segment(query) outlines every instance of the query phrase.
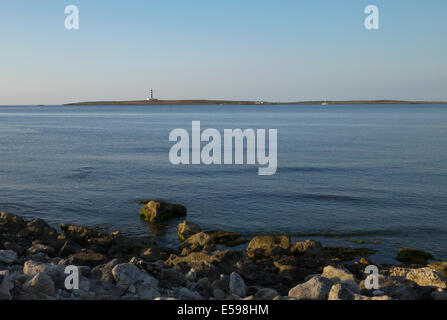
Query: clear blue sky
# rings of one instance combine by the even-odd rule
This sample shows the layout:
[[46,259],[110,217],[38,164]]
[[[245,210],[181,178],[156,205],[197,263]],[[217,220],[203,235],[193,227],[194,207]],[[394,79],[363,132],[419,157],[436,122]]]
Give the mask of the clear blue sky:
[[[447,1],[443,0],[367,0],[293,0],[270,1],[258,0],[155,0],[77,0],[2,1],[0,5],[0,104],[55,104],[88,100],[144,99],[150,86],[155,89],[157,97],[161,99],[194,98],[227,99],[252,99],[282,101],[317,99],[373,99],[378,98],[447,100]],[[67,31],[64,26],[64,7],[70,4],[78,5],[80,12],[80,31]],[[364,27],[364,8],[371,3],[380,8],[380,31],[367,31]]]

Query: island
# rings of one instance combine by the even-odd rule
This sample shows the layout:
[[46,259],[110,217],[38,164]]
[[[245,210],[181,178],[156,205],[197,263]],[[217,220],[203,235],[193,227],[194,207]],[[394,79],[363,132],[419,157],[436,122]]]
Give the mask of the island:
[[306,101],[284,102],[253,101],[214,100],[198,99],[200,100],[143,100],[121,101],[95,101],[71,103],[65,104],[67,106],[82,106],[105,105],[362,105],[366,104],[375,105],[398,104],[447,104],[447,101],[417,101],[395,100],[350,100],[328,101]]

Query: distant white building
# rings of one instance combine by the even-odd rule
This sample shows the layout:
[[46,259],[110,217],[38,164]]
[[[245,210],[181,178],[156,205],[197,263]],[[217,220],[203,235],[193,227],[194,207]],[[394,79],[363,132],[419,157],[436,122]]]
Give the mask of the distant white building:
[[155,101],[159,100],[154,98],[153,90],[151,87],[150,92],[150,94],[148,98],[147,97],[147,101]]

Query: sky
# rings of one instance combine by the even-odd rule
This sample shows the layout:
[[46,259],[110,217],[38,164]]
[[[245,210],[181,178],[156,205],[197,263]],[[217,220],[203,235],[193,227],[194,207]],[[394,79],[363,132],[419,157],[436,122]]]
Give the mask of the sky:
[[[447,1],[443,0],[311,0],[304,1],[296,0],[267,1],[261,0],[112,0],[16,0],[12,1],[0,0],[0,105],[55,104],[96,100],[138,100],[147,98],[149,88],[154,88],[156,99],[217,99],[282,101],[366,99],[447,100]],[[366,30],[363,23],[367,16],[364,12],[367,5],[376,5],[379,9],[379,30]],[[79,9],[79,30],[66,30],[64,9],[68,5],[76,5]]]

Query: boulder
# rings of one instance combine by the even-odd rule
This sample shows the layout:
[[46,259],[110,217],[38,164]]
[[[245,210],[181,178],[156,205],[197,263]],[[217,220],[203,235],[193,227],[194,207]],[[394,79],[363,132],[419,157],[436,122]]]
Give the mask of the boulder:
[[129,289],[130,286],[135,285],[139,282],[145,283],[145,285],[151,285],[154,287],[158,287],[158,280],[157,280],[148,274],[143,272],[137,267],[134,264],[128,263],[124,264],[118,264],[112,269],[112,273],[115,279],[117,286],[122,289],[125,290]]
[[14,242],[10,241],[6,241],[5,243],[4,241],[3,247],[7,250],[11,250],[17,253],[19,256],[23,254],[26,250],[27,249],[18,244]]
[[286,236],[255,236],[250,242],[248,246],[247,251],[248,256],[254,259],[258,259],[260,258],[286,254],[289,252],[290,246],[290,238]]
[[[424,300],[429,299],[432,291],[430,288],[426,288],[418,286],[417,284],[402,277],[392,277],[381,275],[379,275],[379,281],[380,291],[384,293],[379,295],[384,295],[396,300]],[[365,281],[361,281],[360,285],[361,293],[368,296],[372,294],[376,295],[379,293],[373,290],[369,290],[365,288]]]
[[280,295],[277,290],[270,288],[260,288],[253,297],[254,300],[272,300],[278,296],[280,296]]
[[137,286],[136,291],[136,293],[139,298],[139,299],[146,300],[152,300],[160,296],[160,293],[152,283],[145,283],[143,280],[143,283]]
[[189,222],[185,221],[181,223],[177,226],[178,236],[180,240],[184,241],[194,235],[201,232],[202,231],[199,225]]
[[406,274],[406,279],[407,279],[416,283],[420,286],[425,287],[433,287],[437,288],[446,289],[447,287],[447,279],[443,277],[440,273],[430,268],[426,267],[427,268],[413,269]]
[[13,263],[17,260],[18,256],[16,252],[11,250],[0,250],[0,263],[4,263],[8,265]]
[[290,251],[291,249],[292,254],[297,255],[309,254],[311,255],[318,256],[324,254],[324,249],[321,243],[316,241],[311,240],[307,240],[303,242],[298,242],[292,245]]
[[341,283],[336,283],[338,284],[333,285],[329,293],[328,300],[355,300],[355,297],[353,292],[346,286]]
[[187,255],[192,252],[207,251],[211,251],[215,249],[215,244],[211,236],[203,232],[200,232],[190,237],[179,245],[179,249],[181,250],[183,255]]
[[48,225],[45,221],[37,218],[27,223],[24,229],[20,230],[17,235],[20,237],[37,239],[42,242],[47,242],[49,243],[53,241],[57,238],[58,234],[56,230]]
[[159,223],[175,217],[183,217],[187,215],[187,210],[185,206],[178,204],[172,204],[164,202],[158,201],[150,201],[140,209],[140,215],[147,221],[154,223]]
[[43,244],[38,244],[28,248],[26,252],[31,255],[34,254],[43,253],[49,256],[53,254],[54,254],[55,250],[51,247]]
[[186,283],[185,275],[184,274],[173,269],[163,269],[160,275],[160,286],[163,287],[167,288],[178,287],[184,286]]
[[245,297],[247,293],[247,287],[244,281],[241,276],[238,273],[234,272],[230,274],[229,288],[231,293],[236,295],[240,297]]
[[304,283],[296,286],[290,290],[288,296],[301,300],[327,300],[331,289],[333,285],[332,281],[326,278],[320,276],[316,276]]
[[69,255],[81,252],[82,248],[80,245],[73,241],[69,240],[66,240],[60,249],[58,254],[61,256],[66,257],[70,256]]
[[356,280],[354,275],[344,268],[336,268],[332,266],[326,266],[323,270],[322,277],[332,280],[335,282],[345,281],[346,280],[350,280],[354,281]]
[[44,273],[51,277],[57,288],[64,288],[65,286],[64,282],[67,275],[65,273],[65,267],[64,265],[48,263],[44,263],[31,260],[29,260],[24,263],[23,269],[23,273],[28,276],[34,276],[40,273]]
[[25,291],[34,294],[43,294],[49,296],[54,296],[56,292],[54,283],[50,276],[44,273],[38,273],[31,279],[24,284],[23,289]]
[[4,226],[13,231],[17,231],[25,227],[26,222],[20,217],[19,216],[4,212],[0,212],[0,226]]
[[119,260],[118,259],[114,259],[105,264],[94,267],[91,272],[92,278],[100,280],[109,283],[115,283],[115,280],[112,271],[115,266],[119,264]]
[[207,231],[207,235],[208,233],[213,239],[216,244],[221,244],[229,247],[233,247],[249,242],[246,238],[242,238],[240,234],[235,232],[227,232],[215,230],[211,230],[213,231]]

